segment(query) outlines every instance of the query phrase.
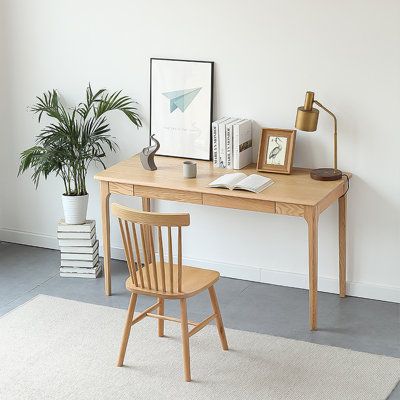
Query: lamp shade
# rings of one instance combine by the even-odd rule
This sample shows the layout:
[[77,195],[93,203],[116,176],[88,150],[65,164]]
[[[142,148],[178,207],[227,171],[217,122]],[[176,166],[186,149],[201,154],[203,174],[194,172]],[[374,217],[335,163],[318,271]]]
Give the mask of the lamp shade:
[[295,127],[300,130],[305,131],[312,132],[316,130],[317,128],[319,114],[319,110],[312,107],[314,100],[314,92],[307,92],[306,94],[304,106],[298,107],[297,112]]

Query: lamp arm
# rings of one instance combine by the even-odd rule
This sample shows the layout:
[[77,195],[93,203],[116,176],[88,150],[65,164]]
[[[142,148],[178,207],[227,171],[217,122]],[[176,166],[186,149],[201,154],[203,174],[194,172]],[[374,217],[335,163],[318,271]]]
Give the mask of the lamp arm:
[[337,119],[333,112],[332,112],[315,99],[314,102],[317,105],[333,117],[334,121],[334,168],[336,171],[337,167]]

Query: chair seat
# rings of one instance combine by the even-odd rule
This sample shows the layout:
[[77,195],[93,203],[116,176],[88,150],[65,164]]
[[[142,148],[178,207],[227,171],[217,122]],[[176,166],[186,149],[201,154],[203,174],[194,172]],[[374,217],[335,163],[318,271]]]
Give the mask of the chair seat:
[[139,270],[137,272],[138,286],[134,285],[130,276],[126,281],[126,288],[130,291],[139,294],[147,295],[170,299],[176,298],[177,299],[190,297],[212,286],[216,282],[218,281],[220,274],[216,271],[188,266],[182,265],[182,291],[177,293],[177,287],[178,265],[173,264],[174,293],[171,292],[170,287],[170,269],[168,264],[164,264],[165,272],[166,293],[162,291],[162,276],[160,263],[157,261],[157,272],[158,290],[154,289],[153,268],[152,264],[149,265],[149,270],[151,277],[152,289],[148,289],[148,281],[146,275],[146,267],[143,267],[143,276],[145,289],[140,286]]

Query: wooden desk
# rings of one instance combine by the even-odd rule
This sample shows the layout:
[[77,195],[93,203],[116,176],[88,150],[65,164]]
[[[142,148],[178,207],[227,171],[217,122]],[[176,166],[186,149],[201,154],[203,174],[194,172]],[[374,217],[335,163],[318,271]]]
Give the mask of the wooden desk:
[[[309,269],[309,321],[311,330],[317,329],[317,291],[318,269],[318,219],[320,214],[338,199],[339,205],[339,290],[341,298],[346,296],[346,197],[345,193],[347,185],[345,179],[337,181],[327,182],[312,180],[309,176],[309,169],[295,169],[291,175],[273,174],[265,174],[276,182],[262,193],[256,194],[248,192],[209,188],[208,184],[219,176],[232,171],[214,168],[211,162],[198,161],[198,174],[196,179],[184,179],[182,175],[182,159],[165,157],[156,157],[157,171],[146,171],[142,167],[138,156],[134,156],[111,167],[97,174],[94,178],[100,181],[104,258],[105,294],[111,295],[110,252],[110,230],[109,197],[111,193],[142,197],[143,210],[150,211],[150,199],[159,199],[221,207],[303,217],[308,225]],[[257,172],[252,164],[240,171],[249,174]]]

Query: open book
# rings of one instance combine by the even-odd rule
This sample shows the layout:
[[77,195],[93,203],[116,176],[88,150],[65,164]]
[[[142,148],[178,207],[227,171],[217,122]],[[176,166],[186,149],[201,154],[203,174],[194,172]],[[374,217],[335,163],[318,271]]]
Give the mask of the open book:
[[254,174],[248,176],[243,173],[232,173],[221,176],[214,181],[209,184],[210,187],[219,188],[226,188],[232,190],[238,189],[239,190],[244,190],[256,193],[258,193],[262,191],[274,183],[274,181],[269,178],[260,175]]

